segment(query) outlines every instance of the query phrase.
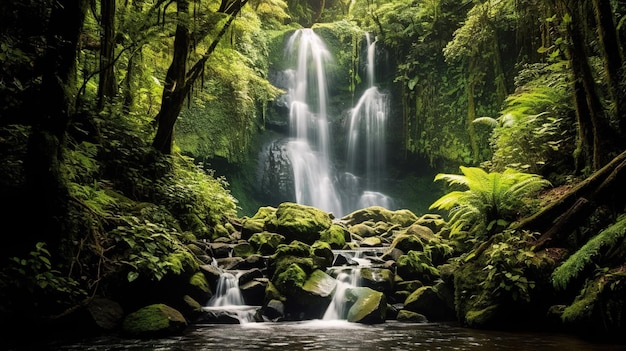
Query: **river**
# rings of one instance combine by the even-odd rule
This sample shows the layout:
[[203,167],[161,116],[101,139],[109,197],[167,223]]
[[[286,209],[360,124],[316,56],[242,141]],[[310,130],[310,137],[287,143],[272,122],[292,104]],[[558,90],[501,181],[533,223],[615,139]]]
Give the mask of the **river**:
[[491,331],[464,328],[451,324],[428,323],[412,324],[391,321],[383,324],[375,325],[366,325],[341,321],[308,321],[301,322],[226,324],[193,325],[184,335],[162,339],[141,340],[112,337],[101,337],[82,340],[70,343],[53,343],[37,348],[41,350],[59,351],[63,350],[100,351],[130,350],[137,351],[157,350],[162,351],[239,350],[407,350],[415,351],[424,350],[479,350],[483,351],[522,350],[545,351],[549,350],[570,351],[605,350],[626,350],[626,345],[602,344],[592,343],[574,336],[551,333],[527,333]]

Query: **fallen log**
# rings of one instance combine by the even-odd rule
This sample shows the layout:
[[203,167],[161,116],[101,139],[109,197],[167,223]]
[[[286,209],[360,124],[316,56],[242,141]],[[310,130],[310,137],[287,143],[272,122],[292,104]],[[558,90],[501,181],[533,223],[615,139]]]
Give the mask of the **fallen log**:
[[623,206],[626,201],[626,150],[616,157],[605,166],[581,182],[554,203],[531,216],[514,223],[512,227],[516,229],[526,229],[542,233],[535,243],[536,249],[546,246],[550,243],[555,244],[568,235],[593,213],[594,209],[604,205],[615,206]]

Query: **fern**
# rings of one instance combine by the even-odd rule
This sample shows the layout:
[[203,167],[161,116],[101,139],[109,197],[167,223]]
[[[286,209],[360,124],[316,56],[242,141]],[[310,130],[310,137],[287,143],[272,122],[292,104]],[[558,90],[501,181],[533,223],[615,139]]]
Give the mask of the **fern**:
[[552,282],[554,287],[558,289],[564,289],[584,271],[593,265],[599,264],[602,259],[602,253],[609,249],[618,247],[623,243],[626,236],[626,215],[621,215],[616,222],[588,241],[585,245],[572,255],[552,273]]
[[460,166],[463,175],[449,174],[437,174],[434,181],[443,180],[447,181],[449,185],[467,187],[465,191],[455,190],[444,195],[433,203],[429,208],[449,211],[449,222],[451,229],[451,234],[461,238],[469,234],[484,235],[490,236],[506,227],[515,217],[525,204],[524,199],[551,184],[538,175],[520,172],[508,169],[501,173],[495,172],[488,173],[478,167],[466,167]]

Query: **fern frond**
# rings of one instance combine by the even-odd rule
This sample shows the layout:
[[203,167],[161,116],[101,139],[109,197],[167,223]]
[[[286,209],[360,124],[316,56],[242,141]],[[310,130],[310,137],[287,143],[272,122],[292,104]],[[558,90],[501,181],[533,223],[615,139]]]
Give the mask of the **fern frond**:
[[616,222],[591,239],[553,272],[552,277],[553,286],[558,289],[566,289],[570,282],[577,278],[579,274],[594,264],[599,264],[602,259],[601,254],[604,250],[621,245],[626,237],[626,215],[621,215]]

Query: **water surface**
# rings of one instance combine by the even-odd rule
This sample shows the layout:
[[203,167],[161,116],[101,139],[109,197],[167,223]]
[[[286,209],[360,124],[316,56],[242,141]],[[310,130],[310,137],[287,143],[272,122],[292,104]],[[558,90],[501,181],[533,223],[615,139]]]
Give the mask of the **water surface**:
[[574,336],[549,333],[519,333],[478,330],[458,327],[454,325],[430,323],[422,324],[410,324],[391,321],[380,325],[365,325],[340,321],[306,321],[308,322],[252,323],[228,325],[222,324],[195,325],[185,335],[165,339],[147,340],[127,339],[112,337],[94,338],[71,344],[49,345],[48,350],[75,350],[96,351],[129,350],[138,351],[157,350],[161,351],[240,350],[359,350],[480,350],[484,351],[521,350],[542,351],[546,350],[575,351],[602,350],[610,351],[626,349],[625,345],[612,345],[594,344]]

